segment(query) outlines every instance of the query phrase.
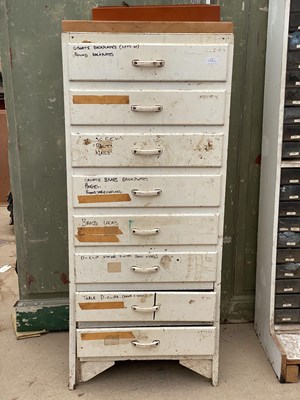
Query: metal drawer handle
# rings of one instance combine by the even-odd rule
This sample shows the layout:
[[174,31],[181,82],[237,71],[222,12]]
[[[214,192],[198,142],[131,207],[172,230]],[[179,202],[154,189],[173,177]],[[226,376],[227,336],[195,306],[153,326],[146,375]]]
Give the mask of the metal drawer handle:
[[135,155],[161,155],[163,153],[163,149],[158,148],[156,149],[134,149],[136,148],[132,149],[132,153]]
[[136,341],[132,341],[131,344],[136,347],[146,348],[147,347],[154,347],[160,344],[160,340],[153,340],[152,342],[148,343],[140,343],[139,341],[135,340]]
[[148,274],[158,272],[160,268],[159,266],[150,267],[146,268],[143,268],[135,266],[131,266],[131,271],[134,272],[144,274]]
[[153,306],[151,307],[147,307],[143,308],[135,305],[132,305],[131,307],[133,311],[135,311],[143,313],[154,312],[159,310],[160,306],[160,305]]
[[132,65],[135,67],[162,67],[165,65],[165,61],[163,60],[162,60],[144,61],[136,59],[132,60]]
[[163,110],[163,106],[162,105],[144,106],[136,105],[132,105],[131,108],[132,111],[135,112],[159,112]]
[[132,234],[137,235],[144,236],[151,235],[155,235],[159,234],[160,230],[159,228],[149,229],[142,229],[132,228],[131,230]]
[[149,197],[160,196],[162,192],[162,190],[160,189],[158,189],[146,191],[135,189],[133,189],[132,192],[133,195],[140,197]]

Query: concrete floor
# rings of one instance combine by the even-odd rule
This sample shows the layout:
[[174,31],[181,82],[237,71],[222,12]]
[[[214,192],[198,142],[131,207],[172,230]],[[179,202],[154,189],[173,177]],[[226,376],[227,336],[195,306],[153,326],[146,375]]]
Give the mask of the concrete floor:
[[[63,400],[81,398],[85,400],[107,399],[116,400],[142,400],[159,399],[170,400],[185,399],[252,400],[300,399],[299,384],[280,384],[277,379],[254,333],[252,324],[230,325],[223,325],[221,334],[220,383],[218,387],[213,388],[208,380],[181,366],[175,361],[127,362],[120,363],[88,382],[79,385],[76,391],[69,391],[67,387],[68,367],[68,332],[50,333],[40,337],[17,341],[11,323],[11,315],[14,311],[13,306],[18,299],[17,276],[13,268],[8,271],[0,274],[0,400]],[[9,218],[5,208],[0,206],[0,267],[5,264],[15,265],[15,250],[13,228],[8,225]]]

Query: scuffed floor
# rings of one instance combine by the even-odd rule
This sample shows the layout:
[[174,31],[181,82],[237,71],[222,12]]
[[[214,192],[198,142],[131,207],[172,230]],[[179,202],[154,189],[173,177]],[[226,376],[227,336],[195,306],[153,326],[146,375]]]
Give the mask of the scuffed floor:
[[[0,400],[64,400],[81,398],[85,400],[107,399],[134,400],[162,399],[167,400],[197,400],[202,399],[235,400],[286,400],[299,398],[299,384],[279,384],[253,330],[252,324],[230,325],[223,325],[221,335],[220,384],[215,388],[204,378],[172,361],[130,362],[122,362],[87,383],[78,385],[77,390],[70,392],[67,387],[68,367],[68,332],[47,334],[38,338],[25,339],[17,341],[11,323],[14,303],[18,300],[17,277],[13,267],[0,275]],[[15,265],[15,250],[13,228],[8,225],[9,217],[5,207],[0,207],[0,267],[6,264]]]

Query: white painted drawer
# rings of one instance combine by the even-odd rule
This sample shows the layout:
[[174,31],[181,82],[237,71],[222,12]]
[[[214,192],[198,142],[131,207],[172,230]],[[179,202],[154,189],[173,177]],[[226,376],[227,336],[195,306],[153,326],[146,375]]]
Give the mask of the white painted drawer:
[[87,246],[96,244],[101,245],[153,245],[157,244],[164,245],[168,244],[175,245],[217,244],[218,238],[218,225],[219,214],[196,214],[192,215],[188,214],[158,215],[131,215],[123,216],[115,215],[103,217],[99,216],[74,216],[75,241],[75,245]]
[[[76,305],[75,311],[76,315],[76,321],[100,321],[104,322],[117,321],[152,321],[154,316],[155,292],[77,292],[75,301]],[[139,309],[143,311],[135,311]]]
[[72,163],[73,167],[95,167],[99,166],[112,167],[158,167],[162,166],[173,167],[220,167],[222,164],[222,158],[223,136],[220,134],[203,134],[205,133],[191,134],[183,133],[170,135],[166,134],[152,135],[142,133],[140,134],[128,134],[124,135],[112,134],[79,134],[71,136],[72,148]]
[[210,356],[214,354],[215,350],[216,331],[215,327],[168,327],[142,328],[133,327],[129,328],[117,328],[113,329],[109,328],[101,329],[77,329],[77,353],[78,357],[120,357],[131,358],[146,357],[153,358],[163,356],[167,357],[178,356]]
[[73,176],[73,195],[74,207],[165,207],[163,206],[174,207],[178,206],[187,207],[191,207],[220,206],[220,201],[221,179],[221,175],[186,175],[182,176],[178,175],[109,175],[99,176]]
[[[220,42],[215,44],[193,44],[188,41],[184,44],[142,43],[131,42],[123,43],[114,42],[88,43],[73,43],[68,45],[68,59],[69,79],[80,81],[86,80],[91,81],[171,81],[225,81],[227,77],[228,44],[221,44]],[[133,37],[134,42],[139,39]]]
[[168,252],[154,253],[127,253],[110,253],[102,254],[96,253],[75,254],[75,278],[77,284],[100,283],[153,283],[161,282],[161,283],[213,282],[216,280],[217,263],[218,259],[216,252],[206,252],[172,253]]
[[[223,125],[225,112],[225,90],[189,90],[166,90],[162,91],[142,90],[132,90],[114,91],[70,91],[70,115],[71,125],[165,125],[174,125],[178,124],[193,125]],[[133,111],[134,108],[145,110],[143,111]],[[149,111],[154,109],[159,111]]]
[[216,302],[216,293],[212,292],[192,292],[188,291],[184,292],[177,291],[175,292],[156,292],[155,305],[159,306],[159,308],[155,313],[155,321],[183,321],[213,322],[215,318]]
[[149,321],[174,322],[178,321],[187,322],[213,322],[215,317],[216,301],[216,293],[212,292],[155,292],[125,292],[76,292],[76,321],[83,322],[99,322],[126,321],[130,322],[139,321]]

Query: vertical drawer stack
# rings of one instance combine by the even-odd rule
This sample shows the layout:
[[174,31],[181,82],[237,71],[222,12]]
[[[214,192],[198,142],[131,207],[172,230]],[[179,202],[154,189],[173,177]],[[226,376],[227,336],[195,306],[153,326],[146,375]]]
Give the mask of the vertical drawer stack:
[[282,162],[280,188],[280,195],[277,250],[276,290],[275,307],[275,322],[281,324],[300,323],[300,68],[300,4],[296,1],[292,1],[290,9],[290,15],[288,49],[288,56],[286,76],[285,99],[285,105],[282,150]]
[[63,33],[69,226],[70,278],[70,365],[71,377],[77,371],[77,381],[85,381],[111,366],[116,360],[135,359],[177,359],[184,365],[217,382],[218,376],[218,351],[220,284],[225,186],[233,39],[232,34],[208,34],[106,33]]

